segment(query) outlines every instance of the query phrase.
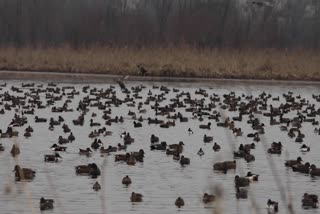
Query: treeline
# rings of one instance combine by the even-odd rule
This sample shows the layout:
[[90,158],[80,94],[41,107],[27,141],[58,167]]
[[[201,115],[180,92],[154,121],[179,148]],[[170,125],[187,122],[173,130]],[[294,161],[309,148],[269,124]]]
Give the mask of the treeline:
[[123,46],[157,46],[186,44],[198,47],[257,48],[319,48],[320,42],[320,0],[314,0],[187,0],[0,0],[0,45],[20,47],[27,46],[39,46],[43,47],[52,46],[69,45],[75,48],[94,45]]

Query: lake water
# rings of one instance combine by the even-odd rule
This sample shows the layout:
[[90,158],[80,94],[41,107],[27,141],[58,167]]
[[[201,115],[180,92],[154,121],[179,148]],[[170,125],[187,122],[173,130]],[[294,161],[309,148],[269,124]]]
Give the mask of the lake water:
[[[295,213],[318,213],[317,209],[302,210],[301,199],[304,192],[319,194],[320,187],[318,178],[294,172],[284,166],[284,160],[301,158],[320,167],[320,136],[313,131],[316,126],[304,122],[301,131],[305,134],[304,143],[311,147],[311,152],[302,154],[299,149],[301,145],[288,137],[287,132],[280,131],[279,125],[269,126],[269,118],[260,115],[256,115],[265,125],[265,134],[261,136],[262,142],[256,143],[256,149],[252,151],[256,158],[255,162],[247,163],[242,159],[237,159],[237,169],[226,174],[215,172],[212,167],[215,162],[234,159],[232,153],[242,143],[253,143],[252,138],[246,138],[247,134],[254,132],[247,122],[248,115],[243,116],[243,122],[235,122],[236,127],[241,127],[244,133],[242,137],[235,137],[229,129],[217,127],[216,122],[205,117],[202,122],[192,118],[192,114],[183,108],[176,109],[189,118],[189,123],[176,122],[176,126],[168,129],[161,128],[157,125],[148,125],[147,119],[142,122],[143,128],[133,128],[133,121],[128,114],[129,109],[144,118],[155,117],[154,111],[150,109],[150,105],[144,105],[146,113],[138,113],[137,107],[128,107],[125,103],[118,107],[112,107],[112,117],[124,115],[125,122],[105,126],[102,111],[92,107],[85,117],[84,126],[74,126],[71,121],[77,118],[79,113],[76,109],[79,100],[88,95],[81,92],[82,87],[89,84],[60,83],[58,87],[73,85],[80,92],[69,104],[69,108],[73,108],[74,112],[52,113],[50,108],[36,109],[34,115],[27,115],[28,123],[34,130],[31,137],[25,138],[23,134],[26,126],[13,128],[19,132],[19,137],[0,139],[5,148],[0,154],[0,213],[39,213],[39,199],[42,197],[55,199],[54,209],[48,213],[68,213],[89,214],[104,213],[123,214],[132,213],[136,214],[191,213],[227,213],[231,214],[268,213],[266,203],[269,198],[279,202],[279,213],[288,213],[286,202],[291,197]],[[163,85],[191,93],[192,98],[204,98],[193,93],[200,88],[206,89],[209,96],[216,92],[221,98],[223,94],[233,91],[239,96],[243,94],[257,96],[264,91],[275,97],[280,96],[280,101],[267,101],[276,107],[285,102],[282,94],[291,91],[296,95],[300,95],[316,105],[317,110],[320,106],[312,97],[312,94],[319,94],[320,85],[312,85],[295,83],[289,84],[282,83],[258,82],[219,81],[203,83],[186,83],[144,82],[145,87],[140,94],[143,98],[135,102],[144,102],[150,89],[154,95],[162,93],[159,89],[152,89],[153,85]],[[144,163],[138,163],[134,166],[114,161],[114,154],[101,156],[100,151],[95,151],[91,157],[78,155],[79,148],[89,148],[94,139],[88,138],[88,134],[97,127],[88,126],[93,111],[98,115],[92,119],[114,133],[110,136],[100,137],[105,147],[109,145],[115,146],[123,141],[119,134],[127,130],[136,141],[127,148],[128,152],[144,149],[145,153]],[[69,126],[76,138],[75,142],[65,145],[68,147],[66,152],[60,152],[63,160],[57,163],[46,163],[42,160],[45,154],[53,154],[49,147],[58,141],[59,136],[67,137],[60,126],[56,126],[54,131],[48,131],[49,124],[35,123],[35,116],[57,119],[60,114]],[[185,145],[183,155],[191,159],[191,164],[183,167],[164,152],[150,150],[150,137],[152,133],[170,145],[183,141]],[[249,198],[237,200],[235,196],[234,179],[235,175],[244,176],[247,170],[260,175],[258,182],[251,183],[249,188]],[[75,174],[75,166],[96,162],[103,172],[97,180]],[[36,169],[36,178],[31,182],[15,182],[13,170],[17,163],[24,167]],[[222,203],[202,204],[202,195],[206,192],[211,193],[215,186],[223,187]],[[282,155],[271,155],[266,152],[273,141],[281,141],[284,146]],[[14,108],[0,116],[0,128],[5,131],[15,112]],[[221,149],[218,153],[212,150],[212,143],[204,144],[203,139],[204,134],[214,137],[214,141],[221,145]],[[11,86],[19,87],[26,93],[30,89],[21,87],[22,81],[6,81],[7,85],[0,93],[7,91],[16,95],[10,90]],[[11,157],[10,150],[13,143],[19,143],[22,153],[16,158]],[[143,203],[130,203],[131,192],[144,194]],[[215,110],[226,116],[238,116],[237,112],[220,109],[218,105]],[[185,200],[185,206],[179,209],[175,207],[174,202],[179,195]],[[122,186],[121,181],[126,174],[132,178],[132,184],[128,187]],[[163,106],[177,95],[172,90],[164,97],[168,99],[159,104]],[[90,88],[105,89],[109,88],[111,84],[90,84]],[[103,184],[101,191],[96,192],[91,188],[96,180]],[[200,124],[207,124],[210,120],[212,124],[211,130],[198,129]],[[125,97],[118,85],[114,85],[120,100]],[[200,158],[197,154],[198,148],[203,148],[205,155]],[[127,82],[127,87],[138,86],[139,82]],[[63,97],[62,101],[56,102],[55,106],[61,106],[68,97]],[[289,117],[296,116],[296,110],[284,116]],[[187,133],[188,127],[195,132],[191,135]],[[36,82],[36,86],[42,83],[46,88],[47,82]],[[40,93],[41,99],[45,101],[45,93]],[[210,101],[206,96],[206,104]],[[158,116],[158,120],[166,117]]]

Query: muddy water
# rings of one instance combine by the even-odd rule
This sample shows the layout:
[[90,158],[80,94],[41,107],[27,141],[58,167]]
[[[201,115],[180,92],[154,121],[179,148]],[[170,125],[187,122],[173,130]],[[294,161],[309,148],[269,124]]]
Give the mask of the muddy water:
[[[136,142],[129,146],[127,151],[137,151],[142,148],[146,153],[144,162],[131,166],[114,161],[114,154],[102,156],[97,150],[91,157],[78,155],[79,148],[89,147],[93,140],[88,138],[89,132],[95,129],[88,126],[92,111],[98,114],[93,120],[104,124],[101,111],[92,107],[86,116],[84,126],[73,126],[72,120],[78,117],[79,112],[52,113],[50,108],[36,110],[34,115],[28,115],[28,123],[34,128],[34,132],[30,138],[23,137],[23,131],[26,127],[16,127],[15,130],[19,131],[20,137],[0,140],[6,150],[0,153],[0,213],[40,213],[39,202],[40,197],[55,199],[55,209],[47,213],[134,213],[138,214],[163,213],[215,213],[219,207],[225,213],[267,213],[266,203],[269,198],[279,202],[279,213],[287,213],[285,201],[291,198],[296,213],[317,213],[317,210],[301,210],[301,198],[304,192],[319,193],[319,179],[296,173],[284,167],[285,159],[295,159],[299,155],[304,160],[320,166],[320,136],[313,132],[315,127],[308,123],[303,124],[302,131],[306,136],[303,142],[311,147],[311,151],[303,155],[299,150],[301,144],[296,143],[285,132],[281,132],[279,126],[269,126],[269,120],[261,115],[256,116],[266,125],[265,129],[266,133],[261,137],[263,141],[256,144],[256,149],[252,151],[256,158],[255,162],[247,163],[242,159],[238,159],[236,171],[223,174],[213,171],[213,162],[233,159],[232,152],[242,143],[252,143],[252,139],[245,136],[253,131],[247,123],[248,117],[244,115],[243,122],[235,122],[237,127],[241,127],[244,133],[243,137],[235,137],[228,129],[217,127],[214,121],[211,131],[199,129],[199,124],[205,124],[209,121],[206,117],[202,122],[192,118],[192,114],[179,109],[189,119],[188,123],[176,122],[176,126],[168,129],[159,128],[144,121],[141,128],[133,128],[133,121],[127,114],[129,110],[137,112],[137,107],[129,107],[124,104],[117,108],[112,107],[112,117],[123,115],[126,122],[106,126],[107,130],[112,131],[112,136],[100,137],[105,147],[123,142],[119,134],[128,130]],[[190,92],[193,97],[203,98],[193,93],[199,88],[206,89],[209,95],[215,93],[221,95],[234,91],[238,95],[257,95],[264,91],[275,97],[280,96],[280,101],[271,101],[267,103],[276,106],[285,101],[281,94],[290,91],[307,99],[319,108],[319,104],[311,96],[320,92],[318,85],[279,84],[247,82],[226,82],[220,81],[215,83],[144,83],[147,88],[140,93],[144,99],[135,102],[145,101],[149,89],[155,94],[160,94],[159,89],[152,89],[152,85],[167,85],[170,89],[174,87],[182,91]],[[67,152],[61,154],[63,161],[56,163],[44,163],[43,158],[44,154],[53,154],[49,147],[57,142],[59,135],[67,137],[60,126],[56,126],[54,131],[48,131],[48,124],[34,123],[35,115],[48,118],[52,117],[57,119],[60,114],[69,126],[76,138],[75,142],[67,145]],[[183,155],[191,159],[191,164],[184,167],[161,151],[150,151],[150,134],[159,136],[160,140],[171,144],[183,141],[185,145]],[[234,175],[244,176],[248,170],[260,175],[260,181],[250,184],[248,199],[237,200],[235,196]],[[75,174],[74,166],[96,162],[105,174],[97,179],[103,186],[100,192],[93,191],[92,185],[97,180]],[[36,178],[31,182],[15,182],[13,169],[16,163],[36,170]],[[204,205],[201,198],[204,192],[212,192],[215,186],[223,187],[223,202]],[[270,155],[265,152],[272,141],[281,141],[284,146],[283,155]],[[13,109],[0,116],[0,128],[5,131],[15,112]],[[214,141],[220,144],[222,148],[219,152],[214,152],[211,144],[204,144],[202,140],[204,133],[214,137]],[[143,203],[130,203],[130,195],[132,191],[144,194]],[[11,157],[10,150],[13,143],[19,143],[22,153],[16,158]],[[174,201],[179,195],[185,199],[185,206],[178,210],[174,205]],[[88,94],[81,93],[72,100],[68,107],[75,109],[80,99]],[[21,87],[21,81],[7,81],[7,85],[0,93],[10,90],[10,86]],[[128,187],[122,186],[121,179],[128,174],[134,182]],[[144,118],[155,117],[149,106],[145,106],[148,112],[141,114]],[[217,108],[224,116],[238,116],[237,112],[230,112]],[[90,84],[90,87],[107,89],[111,84]],[[176,95],[172,91],[167,94],[163,105]],[[68,84],[64,83],[57,86],[73,85],[80,92],[83,84]],[[205,155],[200,158],[197,154],[198,148],[203,148]],[[118,96],[122,99],[125,95],[120,92],[119,87],[115,84]],[[67,98],[65,96],[62,101],[56,102],[56,106],[61,106]],[[138,82],[128,82],[127,87],[136,86]],[[191,136],[187,132],[188,127],[195,131]],[[292,112],[285,117],[294,117],[296,112]],[[44,94],[39,94],[44,101]]]

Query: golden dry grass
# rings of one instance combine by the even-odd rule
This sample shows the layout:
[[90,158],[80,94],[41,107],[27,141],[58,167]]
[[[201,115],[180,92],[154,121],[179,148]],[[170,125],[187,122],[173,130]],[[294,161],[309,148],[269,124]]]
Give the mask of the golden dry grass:
[[0,70],[7,70],[49,71],[70,72],[118,74],[133,75],[137,75],[138,71],[137,64],[141,64],[149,71],[149,75],[158,76],[199,77],[224,78],[267,79],[315,80],[319,80],[320,53],[316,51],[306,50],[292,50],[292,51],[268,49],[260,50],[244,50],[218,49],[199,49],[187,46],[183,47],[149,48],[133,48],[95,47],[74,49],[67,47],[49,48],[0,48]]

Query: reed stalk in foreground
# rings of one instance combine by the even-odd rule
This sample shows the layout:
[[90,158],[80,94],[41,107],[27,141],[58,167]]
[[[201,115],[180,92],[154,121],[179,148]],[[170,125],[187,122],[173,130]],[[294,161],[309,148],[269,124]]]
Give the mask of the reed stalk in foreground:
[[97,73],[132,75],[138,75],[138,70],[137,65],[142,64],[148,71],[147,75],[160,76],[195,77],[230,78],[261,79],[309,80],[320,80],[320,73],[318,69],[320,66],[320,53],[316,51],[306,50],[294,50],[290,51],[270,49],[243,50],[223,49],[199,49],[188,46],[182,47],[170,47],[162,48],[158,47],[142,48],[132,48],[124,47],[120,48],[108,47],[93,47],[78,49],[74,49],[67,47],[43,48],[0,48],[0,70],[7,70],[49,71],[68,72]]

